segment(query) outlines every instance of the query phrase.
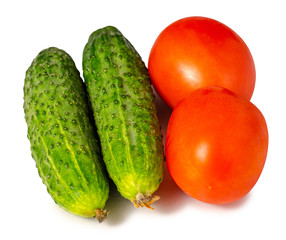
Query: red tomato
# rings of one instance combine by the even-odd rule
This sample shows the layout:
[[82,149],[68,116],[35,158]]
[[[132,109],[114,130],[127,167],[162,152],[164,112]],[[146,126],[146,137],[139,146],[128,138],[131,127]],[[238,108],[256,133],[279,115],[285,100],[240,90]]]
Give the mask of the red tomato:
[[171,116],[167,130],[166,143],[166,158],[168,169],[173,179],[182,190],[194,198],[204,202],[218,204],[229,203],[239,199],[248,193],[256,183],[263,169],[267,155],[268,143],[268,132],[266,123],[264,118],[260,111],[250,102],[244,99],[238,97],[228,90],[218,87],[213,87],[196,90],[178,104],[175,108]]
[[151,50],[148,63],[148,67],[151,79],[156,90],[169,106],[172,108],[182,99],[192,91],[198,88],[210,86],[220,86],[228,89],[245,99],[250,100],[253,93],[256,78],[254,61],[250,52],[247,46],[244,42],[233,30],[221,23],[212,19],[201,17],[190,17],[176,21],[163,30],[156,40]]

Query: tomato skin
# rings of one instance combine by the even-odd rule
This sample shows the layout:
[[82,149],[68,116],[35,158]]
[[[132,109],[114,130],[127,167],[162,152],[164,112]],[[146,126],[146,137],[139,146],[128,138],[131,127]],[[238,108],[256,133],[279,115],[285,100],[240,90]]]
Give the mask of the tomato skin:
[[160,33],[152,48],[149,56],[148,67],[152,82],[157,92],[172,109],[175,105],[192,91],[199,88],[210,86],[220,86],[228,89],[245,99],[250,100],[254,90],[256,74],[254,62],[251,54],[247,46],[241,38],[231,29],[225,25],[213,19],[202,17],[189,17],[178,20],[167,27]]
[[168,126],[166,140],[166,159],[169,172],[172,177],[179,187],[187,194],[196,199],[207,203],[220,204],[230,203],[239,199],[247,194],[253,187],[256,183],[263,169],[266,160],[268,145],[268,132],[265,120],[261,112],[249,101],[239,98],[228,90],[218,87],[208,87],[210,88],[198,89],[193,92],[176,106],[172,113]]

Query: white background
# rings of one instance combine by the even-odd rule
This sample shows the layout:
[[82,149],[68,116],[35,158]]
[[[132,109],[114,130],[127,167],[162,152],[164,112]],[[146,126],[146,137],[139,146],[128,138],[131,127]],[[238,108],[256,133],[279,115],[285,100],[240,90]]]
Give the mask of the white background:
[[[1,139],[0,194],[0,239],[120,239],[162,239],[166,238],[203,239],[286,239],[285,221],[286,215],[286,141],[285,137],[286,133],[286,18],[284,1],[232,1],[210,0],[182,1],[178,0],[168,1],[145,0],[141,1],[110,1],[106,0],[96,1],[51,1],[1,1],[0,6],[0,87],[0,135]],[[23,109],[23,88],[25,72],[35,57],[42,49],[52,46],[64,49],[71,55],[80,71],[83,48],[89,36],[94,30],[109,25],[114,25],[130,40],[147,64],[150,50],[158,34],[169,24],[181,18],[189,16],[202,16],[214,18],[229,26],[239,34],[247,44],[255,60],[257,75],[256,87],[251,101],[262,111],[268,124],[269,132],[269,152],[264,170],[257,184],[246,197],[235,203],[223,206],[218,206],[201,203],[186,195],[176,187],[166,171],[164,181],[158,190],[161,200],[153,204],[156,210],[142,209],[135,209],[131,203],[120,196],[116,191],[112,191],[106,206],[111,211],[108,220],[100,224],[94,219],[87,219],[71,215],[57,206],[50,197],[38,174],[31,155]],[[157,98],[160,118],[164,135],[170,113],[169,109]]]

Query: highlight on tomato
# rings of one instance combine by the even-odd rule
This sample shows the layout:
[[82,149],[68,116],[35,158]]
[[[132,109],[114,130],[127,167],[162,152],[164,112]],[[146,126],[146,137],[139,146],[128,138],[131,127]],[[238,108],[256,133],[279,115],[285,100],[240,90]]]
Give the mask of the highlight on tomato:
[[245,196],[254,186],[258,180],[262,172],[266,160],[268,145],[268,132],[266,122],[262,114],[256,106],[250,102],[221,87],[208,87],[193,91],[190,95],[180,102],[174,109],[171,115],[168,126],[166,140],[166,161],[170,174],[178,186],[187,194],[196,199],[207,203],[218,204],[231,203]]
[[250,100],[254,90],[256,75],[254,61],[249,49],[241,37],[230,28],[222,23],[213,19],[202,17],[188,17],[179,20],[166,27],[159,35],[154,44],[150,52],[148,63],[148,68],[153,85],[157,92],[172,109],[176,104],[194,90],[200,88],[210,86],[218,86],[226,88],[245,99]]

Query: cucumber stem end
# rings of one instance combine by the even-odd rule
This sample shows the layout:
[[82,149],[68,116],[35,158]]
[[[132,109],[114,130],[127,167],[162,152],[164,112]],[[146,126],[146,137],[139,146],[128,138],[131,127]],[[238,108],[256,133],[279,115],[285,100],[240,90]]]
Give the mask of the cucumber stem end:
[[136,198],[131,200],[132,204],[133,203],[136,208],[141,207],[146,207],[153,210],[155,209],[149,205],[153,204],[152,203],[160,199],[160,197],[156,195],[154,196],[148,193],[146,194],[145,195],[139,192],[136,196]]
[[108,215],[110,211],[106,209],[100,210],[102,209],[96,209],[95,212],[96,216],[95,214],[95,217],[99,222],[100,223],[104,221],[107,217],[107,215]]

